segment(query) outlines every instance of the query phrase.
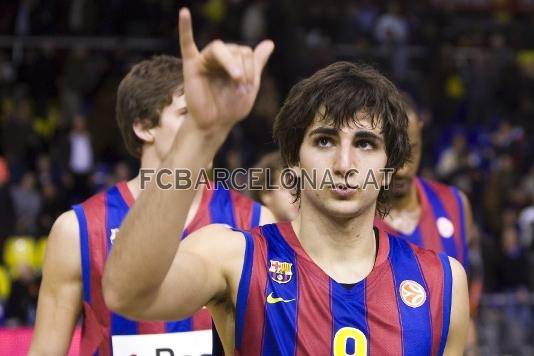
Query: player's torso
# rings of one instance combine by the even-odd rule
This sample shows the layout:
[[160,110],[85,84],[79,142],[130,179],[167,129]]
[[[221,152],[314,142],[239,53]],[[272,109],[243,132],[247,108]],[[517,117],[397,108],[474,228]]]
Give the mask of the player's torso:
[[417,190],[417,194],[420,204],[420,215],[414,230],[408,233],[399,231],[383,220],[377,217],[375,220],[375,225],[396,236],[402,237],[406,240],[419,246],[433,250],[437,252],[444,252],[449,256],[453,257],[460,261],[464,266],[467,266],[467,242],[464,211],[460,195],[456,188],[421,178],[415,178],[414,183]]
[[[110,354],[113,347],[111,340],[113,338],[120,341],[119,336],[130,335],[158,334],[211,329],[211,319],[206,309],[201,310],[192,317],[184,320],[171,322],[138,322],[130,320],[108,310],[104,303],[101,285],[101,280],[104,264],[120,226],[134,200],[125,182],[121,182],[107,191],[97,195],[74,208],[80,225],[80,231],[84,309],[84,320],[82,336],[82,352],[90,350],[87,354],[98,351],[100,356]],[[204,190],[197,213],[182,234],[182,238],[204,226],[214,222],[245,228],[256,225],[259,220],[259,206],[239,197],[229,190],[208,188]],[[129,344],[134,339],[126,339]]]
[[379,248],[375,265],[369,276],[351,288],[346,288],[330,278],[309,258],[300,245],[289,224],[277,224],[255,229],[247,239],[249,246],[245,258],[245,270],[239,288],[236,311],[235,347],[239,355],[383,355],[387,354],[422,355],[440,354],[446,340],[450,307],[450,296],[452,284],[448,259],[443,255],[439,256],[430,251],[421,250],[383,232],[380,233]]

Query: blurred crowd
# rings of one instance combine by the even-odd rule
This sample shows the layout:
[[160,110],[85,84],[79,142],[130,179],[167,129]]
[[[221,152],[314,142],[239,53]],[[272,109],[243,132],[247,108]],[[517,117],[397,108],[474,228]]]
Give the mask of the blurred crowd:
[[[534,286],[534,139],[534,8],[525,1],[476,2],[478,7],[459,6],[469,1],[347,1],[217,0],[176,2],[169,0],[20,0],[0,3],[0,34],[13,37],[0,50],[0,244],[5,265],[15,249],[11,236],[26,236],[36,254],[41,237],[47,235],[55,218],[72,204],[135,174],[138,164],[127,155],[114,120],[115,91],[120,80],[132,64],[155,53],[177,54],[176,17],[178,6],[189,5],[193,11],[196,38],[201,45],[216,37],[249,44],[269,36],[276,44],[276,51],[267,69],[258,98],[250,118],[235,128],[216,161],[216,166],[232,168],[249,167],[263,155],[276,147],[271,139],[271,125],[281,103],[293,83],[336,59],[370,63],[385,73],[402,89],[414,98],[425,125],[422,175],[459,186],[471,199],[482,253],[473,252],[471,258],[484,261],[484,293],[511,293],[526,305],[526,326],[534,329],[531,304]],[[5,273],[0,270],[0,298],[4,298],[3,325],[32,325],[38,286],[40,256],[35,258],[32,267],[8,266]],[[158,38],[160,49],[130,48],[121,41],[115,48],[96,48],[85,40],[94,37],[121,37]],[[44,36],[39,45],[25,46],[20,36]],[[80,40],[74,45],[64,45],[54,42],[61,36],[77,36]],[[3,275],[11,279],[11,294],[3,291]]]

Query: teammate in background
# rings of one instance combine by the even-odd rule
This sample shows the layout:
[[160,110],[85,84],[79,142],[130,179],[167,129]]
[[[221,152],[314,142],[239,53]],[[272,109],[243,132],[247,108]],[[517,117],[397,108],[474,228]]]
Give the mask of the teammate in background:
[[[251,189],[250,194],[253,200],[260,202],[272,212],[277,221],[293,221],[298,215],[298,202],[296,202],[289,189],[284,189],[281,183],[283,167],[282,158],[278,150],[264,155],[254,167],[262,170],[258,178],[259,183],[263,189]],[[271,189],[276,187],[280,189]]]
[[[135,322],[109,311],[104,302],[101,285],[101,278],[105,261],[123,219],[141,192],[140,174],[131,181],[119,183],[107,191],[96,195],[60,216],[54,224],[49,237],[38,304],[36,326],[29,355],[66,355],[75,325],[83,310],[83,323],[81,343],[81,355],[92,355],[96,353],[100,356],[112,354],[112,335],[150,334],[205,329],[211,328],[211,321],[207,310],[202,310],[191,318],[177,322]],[[184,90],[181,59],[165,56],[157,56],[135,65],[120,83],[117,96],[117,121],[127,148],[131,154],[140,159],[141,169],[156,169],[169,151],[173,140],[185,120],[187,113]],[[177,240],[210,223],[221,223],[238,228],[250,228],[259,224],[274,221],[271,213],[265,208],[245,196],[229,190],[216,189],[212,185],[197,191],[188,212],[185,225],[176,223],[173,234]],[[160,216],[150,223],[156,224],[165,216]],[[136,261],[141,267],[145,261]],[[195,89],[195,95],[201,93]]]
[[[372,227],[376,210],[384,212],[384,186],[390,181],[383,168],[399,169],[410,157],[406,115],[400,94],[391,82],[372,68],[341,62],[326,67],[293,87],[276,119],[274,131],[286,165],[295,169],[297,180],[315,169],[320,178],[329,171],[335,180],[334,188],[320,190],[305,184],[300,193],[300,213],[295,221],[258,227],[250,232],[236,231],[220,225],[211,225],[197,231],[181,242],[173,237],[175,226],[183,226],[195,192],[189,190],[161,190],[153,183],[139,196],[139,202],[128,213],[106,265],[103,278],[104,296],[110,308],[133,318],[146,319],[184,318],[205,305],[210,309],[227,355],[387,355],[459,355],[463,352],[469,314],[466,276],[461,264],[446,255],[423,249]],[[194,177],[207,167],[233,126],[249,114],[257,93],[262,70],[273,48],[272,42],[264,41],[254,49],[215,41],[199,52],[194,42],[189,11],[183,8],[180,12],[180,42],[184,65],[184,78],[188,115],[161,167],[188,167]],[[371,171],[380,189],[362,185]]]
[[[376,218],[375,225],[390,233],[401,237],[412,243],[437,252],[443,252],[459,261],[468,272],[470,289],[470,309],[472,317],[475,316],[480,294],[482,282],[481,267],[470,264],[468,257],[468,247],[478,249],[478,244],[473,236],[473,222],[471,209],[468,198],[457,188],[417,176],[422,152],[422,133],[423,121],[420,120],[415,104],[408,95],[404,94],[404,101],[409,121],[408,130],[412,153],[412,158],[394,175],[391,186],[391,209],[384,219]],[[477,354],[476,322],[472,319],[470,323],[466,353],[471,354]]]

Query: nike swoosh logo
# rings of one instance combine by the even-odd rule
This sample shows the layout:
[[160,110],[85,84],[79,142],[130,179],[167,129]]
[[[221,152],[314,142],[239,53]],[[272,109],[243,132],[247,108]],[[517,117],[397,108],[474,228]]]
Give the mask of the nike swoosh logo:
[[287,303],[290,302],[295,301],[295,299],[286,300],[280,297],[273,297],[272,294],[273,294],[272,292],[268,295],[267,299],[267,303],[272,304],[278,303],[281,302]]

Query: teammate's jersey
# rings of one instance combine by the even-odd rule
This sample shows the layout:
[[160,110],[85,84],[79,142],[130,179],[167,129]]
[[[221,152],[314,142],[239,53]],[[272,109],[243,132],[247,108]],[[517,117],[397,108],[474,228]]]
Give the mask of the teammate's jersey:
[[[211,328],[211,318],[205,308],[190,318],[175,322],[137,322],[129,320],[108,310],[104,303],[101,281],[104,265],[116,234],[134,200],[125,181],[121,182],[107,191],[96,195],[79,205],[73,207],[80,225],[80,237],[83,287],[83,323],[81,345],[82,355],[92,355],[98,352],[99,356],[112,355],[111,335],[122,335],[149,334],[209,329]],[[182,235],[182,238],[196,230],[211,223],[223,223],[237,228],[248,229],[259,224],[261,205],[234,191],[221,188],[216,189],[210,185],[204,191],[197,213]]]
[[244,266],[238,291],[236,312],[235,346],[237,355],[335,355],[370,355],[374,356],[391,355],[417,356],[442,354],[447,338],[449,325],[452,293],[452,274],[448,257],[416,246],[377,229],[378,239],[378,249],[375,264],[369,275],[349,289],[330,278],[304,251],[289,222],[262,226],[244,234],[246,238],[246,249]]
[[417,177],[414,181],[419,199],[421,204],[421,215],[416,228],[411,234],[404,234],[398,231],[380,218],[375,218],[375,225],[384,230],[394,235],[399,236],[419,246],[439,252],[443,252],[461,262],[465,269],[468,265],[467,238],[466,229],[464,207],[458,190],[454,187],[446,185],[433,181]]

